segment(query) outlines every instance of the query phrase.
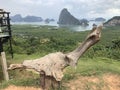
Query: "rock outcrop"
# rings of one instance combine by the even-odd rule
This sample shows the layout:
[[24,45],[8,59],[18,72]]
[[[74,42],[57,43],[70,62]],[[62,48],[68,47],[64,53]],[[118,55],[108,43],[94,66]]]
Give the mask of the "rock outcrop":
[[59,18],[58,24],[61,25],[81,25],[80,21],[72,15],[71,15],[69,11],[68,13],[68,11],[65,7],[61,12]]
[[106,22],[105,21],[104,26],[120,26],[120,16],[116,16],[110,19]]

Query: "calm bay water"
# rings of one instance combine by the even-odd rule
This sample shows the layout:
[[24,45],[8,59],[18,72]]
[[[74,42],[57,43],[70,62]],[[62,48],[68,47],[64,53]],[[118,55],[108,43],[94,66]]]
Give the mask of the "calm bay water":
[[100,25],[104,23],[102,22],[100,22],[90,21],[88,26],[78,26],[72,27],[73,30],[78,31],[82,31],[91,30],[93,26],[93,24]]
[[[72,26],[68,27],[72,30],[77,31],[82,31],[91,30],[93,26],[93,24],[99,25],[103,23],[104,22],[100,22],[90,21],[88,26]],[[13,23],[13,22],[10,24],[17,25],[37,25],[35,26],[39,25],[43,25],[54,26],[58,27],[60,26],[56,23],[58,22],[43,23],[45,22],[17,22]]]

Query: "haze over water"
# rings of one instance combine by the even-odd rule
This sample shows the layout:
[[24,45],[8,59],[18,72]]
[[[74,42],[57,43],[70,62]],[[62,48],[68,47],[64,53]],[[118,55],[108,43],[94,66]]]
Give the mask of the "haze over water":
[[[16,25],[33,25],[37,26],[41,25],[45,26],[43,25],[54,26],[59,27],[59,26],[56,21],[54,22],[47,23],[43,22],[11,22],[11,24]],[[93,24],[99,25],[103,23],[104,22],[100,22],[90,21],[88,26],[79,26],[81,25],[76,26],[72,26],[68,27],[72,30],[77,31],[82,31],[91,30],[93,26]]]

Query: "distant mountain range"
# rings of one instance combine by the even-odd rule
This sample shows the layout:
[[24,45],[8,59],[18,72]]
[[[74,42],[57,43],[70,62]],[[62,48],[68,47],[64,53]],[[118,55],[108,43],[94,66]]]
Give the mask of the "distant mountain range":
[[43,22],[44,21],[45,23],[49,23],[54,21],[56,20],[48,18],[44,20],[42,18],[42,17],[33,16],[29,16],[29,15],[25,17],[23,17],[19,14],[15,14],[17,15],[11,16],[11,21],[14,22]]
[[103,22],[107,20],[101,17],[99,17],[94,20],[96,21],[98,21]]
[[102,17],[98,17],[98,18],[88,20],[90,21],[101,22],[105,22],[106,20],[106,19]]
[[[71,14],[66,8],[65,8],[61,10],[58,21],[57,23],[62,26],[64,26],[69,25],[67,26],[72,25],[78,25],[85,26],[90,25],[88,23],[92,21],[99,22],[105,22],[104,25],[105,26],[116,26],[120,25],[120,16],[116,16],[112,18],[107,21],[106,20],[105,18],[100,17],[93,19],[88,20],[86,19],[78,19]],[[23,17],[19,14],[15,14],[17,15],[11,16],[11,21],[14,22],[43,22],[48,23],[56,21],[55,20],[50,18],[43,19],[42,17],[35,16],[31,16],[29,15],[25,17]]]

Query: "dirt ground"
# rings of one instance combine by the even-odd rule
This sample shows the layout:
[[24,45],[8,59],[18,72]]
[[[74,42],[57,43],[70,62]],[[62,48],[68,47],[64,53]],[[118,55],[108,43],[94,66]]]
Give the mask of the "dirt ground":
[[77,80],[72,80],[68,82],[66,86],[68,86],[69,90],[120,90],[120,75],[117,75],[113,74],[115,75],[111,74],[106,74],[102,76],[91,76],[89,77],[85,76],[87,77],[83,76],[85,77],[81,76],[76,79]]
[[41,90],[43,89],[32,87],[28,87],[16,86],[10,85],[12,86],[10,86],[7,88],[3,90]]
[[[119,75],[111,74],[104,74],[106,75],[98,76],[88,76],[90,77],[86,76],[79,76],[77,79],[71,80],[63,85],[66,87],[67,87],[68,90],[120,90],[120,77]],[[43,89],[31,87],[26,87],[14,86],[10,86],[5,89],[3,90],[41,90]]]

